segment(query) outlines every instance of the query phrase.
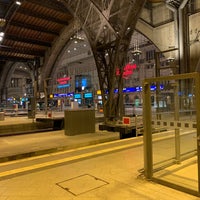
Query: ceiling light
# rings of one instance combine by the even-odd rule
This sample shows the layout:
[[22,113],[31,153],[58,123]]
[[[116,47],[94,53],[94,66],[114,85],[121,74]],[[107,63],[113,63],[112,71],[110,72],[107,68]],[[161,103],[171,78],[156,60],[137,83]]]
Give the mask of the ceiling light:
[[171,56],[170,55],[167,59],[167,62],[174,62],[175,60],[175,58]]
[[131,50],[132,55],[134,56],[138,56],[142,54],[142,52],[141,52],[139,47],[139,43],[138,39],[135,39],[134,44],[134,48],[132,52]]
[[4,32],[0,32],[0,37],[3,37],[4,36]]
[[0,32],[0,42],[4,41],[3,40],[4,34],[4,32]]
[[14,2],[18,5],[21,5],[21,2],[19,1]]
[[137,56],[141,55],[142,52],[138,49],[136,49],[130,52],[134,55],[132,56]]

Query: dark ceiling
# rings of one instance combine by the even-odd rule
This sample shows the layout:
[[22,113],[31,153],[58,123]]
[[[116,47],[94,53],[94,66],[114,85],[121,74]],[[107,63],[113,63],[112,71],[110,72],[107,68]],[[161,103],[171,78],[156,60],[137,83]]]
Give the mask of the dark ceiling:
[[73,17],[72,16],[59,0],[33,0],[23,1],[21,0],[22,4],[20,5],[16,4],[16,0],[0,0],[0,32],[5,32],[5,34],[2,42],[0,42],[0,62],[2,63],[8,61],[24,61],[37,58],[35,57],[43,57],[47,49],[52,46],[53,41],[58,37],[62,29],[69,24]]

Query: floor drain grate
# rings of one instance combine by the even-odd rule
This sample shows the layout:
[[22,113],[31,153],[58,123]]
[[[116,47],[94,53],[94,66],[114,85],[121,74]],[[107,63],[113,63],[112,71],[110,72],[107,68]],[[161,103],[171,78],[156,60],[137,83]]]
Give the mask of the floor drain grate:
[[106,185],[109,184],[109,183],[103,180],[89,174],[85,174],[77,177],[72,178],[55,184],[59,185],[58,186],[66,190],[75,196],[77,196],[84,193],[91,191]]

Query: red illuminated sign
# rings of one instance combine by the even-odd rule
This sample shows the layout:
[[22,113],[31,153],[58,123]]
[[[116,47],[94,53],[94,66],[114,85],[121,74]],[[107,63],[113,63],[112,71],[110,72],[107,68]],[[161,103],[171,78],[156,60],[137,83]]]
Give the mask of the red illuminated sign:
[[57,82],[61,85],[67,84],[67,82],[72,78],[70,77],[65,77],[57,79]]
[[[128,63],[123,69],[123,78],[127,79],[129,76],[133,74],[133,69],[134,71],[137,67],[137,65],[135,64]],[[119,76],[120,74],[120,70],[118,67],[116,70],[116,75]]]

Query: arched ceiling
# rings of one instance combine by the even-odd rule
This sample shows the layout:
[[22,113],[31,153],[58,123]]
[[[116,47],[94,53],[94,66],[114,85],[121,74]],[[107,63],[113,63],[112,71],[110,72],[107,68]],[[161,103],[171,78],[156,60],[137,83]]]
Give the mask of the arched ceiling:
[[0,0],[0,31],[5,33],[3,40],[0,44],[0,61],[24,61],[32,59],[36,57],[44,57],[46,50],[52,46],[52,42],[59,36],[61,31],[64,27],[68,25],[73,18],[71,14],[67,10],[59,1],[45,0],[35,0],[21,1],[22,5],[18,5],[15,0]]
[[[53,42],[59,37],[63,29],[67,27],[73,21],[73,17],[61,0],[0,0],[0,35],[3,31],[5,34],[2,41],[0,41],[0,68],[8,61],[12,61],[16,62],[32,60],[38,57],[44,57],[48,49],[52,47]],[[156,3],[168,1],[171,4],[176,4],[181,2],[181,0],[148,0],[147,3]],[[107,2],[104,0],[98,0],[98,2]],[[94,2],[94,0],[89,0]]]

